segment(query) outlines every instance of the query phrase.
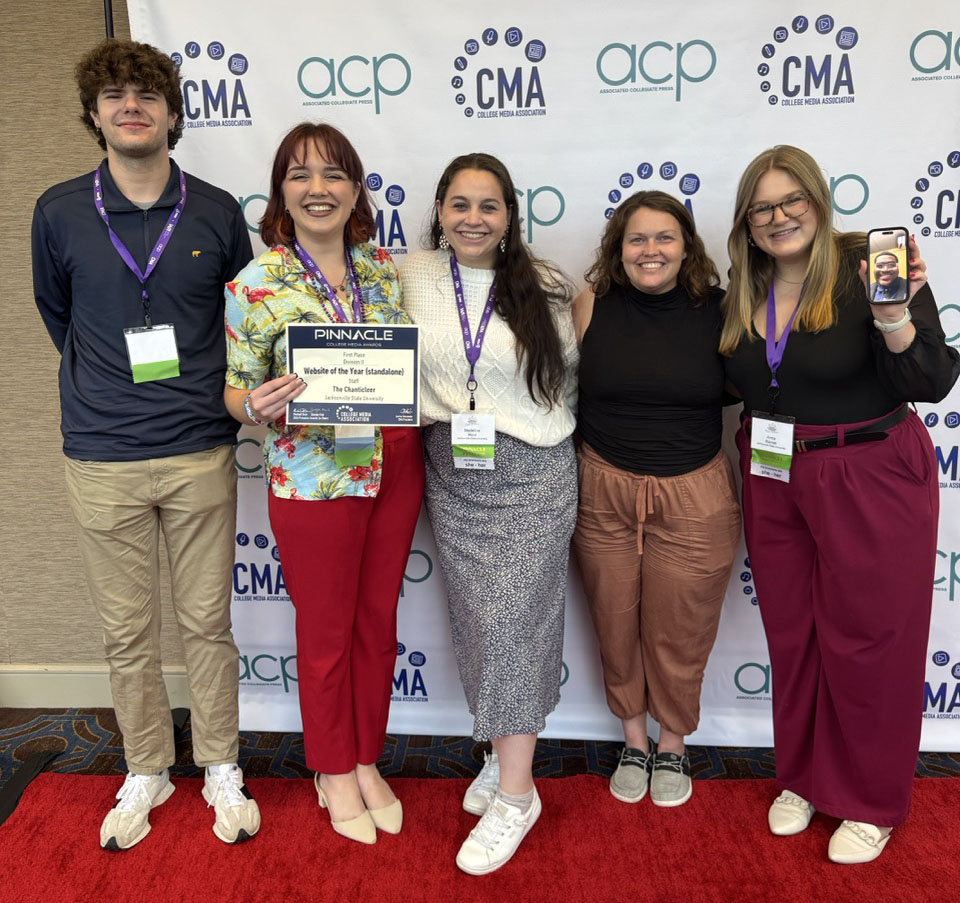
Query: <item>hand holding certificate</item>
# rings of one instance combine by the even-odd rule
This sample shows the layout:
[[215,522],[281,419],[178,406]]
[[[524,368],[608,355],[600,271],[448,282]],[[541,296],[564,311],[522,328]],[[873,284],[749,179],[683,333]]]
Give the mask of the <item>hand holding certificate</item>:
[[322,425],[359,424],[383,426],[417,426],[419,422],[419,328],[414,325],[358,323],[287,324],[287,354],[289,371],[298,374],[307,384],[306,390],[287,406],[287,423],[294,425]]

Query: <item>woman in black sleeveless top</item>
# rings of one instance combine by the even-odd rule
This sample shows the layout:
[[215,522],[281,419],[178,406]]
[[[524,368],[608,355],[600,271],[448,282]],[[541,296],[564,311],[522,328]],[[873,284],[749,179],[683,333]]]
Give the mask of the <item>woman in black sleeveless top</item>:
[[[648,790],[656,806],[681,806],[693,792],[683,738],[697,728],[702,675],[716,634],[723,599],[740,534],[740,516],[731,466],[720,450],[724,372],[718,348],[721,323],[719,277],[696,232],[691,214],[677,199],[657,190],[633,194],[609,219],[596,260],[586,276],[589,287],[575,301],[574,317],[581,346],[578,417],[580,481],[580,508],[573,542],[600,647],[607,700],[612,712],[624,722],[625,747],[610,783],[611,794],[627,803],[639,802]],[[658,749],[647,736],[647,713],[661,725]]]

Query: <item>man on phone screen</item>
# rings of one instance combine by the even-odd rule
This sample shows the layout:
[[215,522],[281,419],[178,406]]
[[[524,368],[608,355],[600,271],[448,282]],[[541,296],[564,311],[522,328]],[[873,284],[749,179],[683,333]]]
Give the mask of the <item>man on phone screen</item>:
[[892,252],[880,252],[874,259],[874,284],[870,299],[876,302],[896,300],[903,301],[907,299],[907,289],[905,280],[900,276],[899,265],[899,260],[896,254]]

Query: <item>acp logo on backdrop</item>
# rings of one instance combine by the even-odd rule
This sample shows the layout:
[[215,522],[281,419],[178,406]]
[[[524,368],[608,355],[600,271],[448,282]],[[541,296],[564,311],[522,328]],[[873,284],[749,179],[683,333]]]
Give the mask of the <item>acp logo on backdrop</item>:
[[715,72],[717,61],[716,49],[707,41],[700,38],[688,41],[677,40],[675,44],[664,40],[655,40],[646,44],[614,42],[603,46],[596,57],[596,72],[604,86],[598,92],[603,95],[658,92],[672,93],[675,101],[680,103],[685,83],[695,84],[705,81]]
[[617,179],[617,186],[608,191],[606,197],[607,206],[604,211],[605,218],[611,218],[622,199],[639,190],[666,188],[671,193],[680,192],[684,197],[684,204],[693,215],[692,197],[700,190],[701,184],[699,176],[692,172],[680,173],[680,167],[672,160],[667,160],[657,165],[647,161],[642,162],[636,167],[635,172],[627,171],[620,174]]
[[915,193],[910,200],[912,222],[919,227],[922,236],[937,238],[960,238],[960,149],[953,149],[943,158],[938,158],[929,162],[925,173],[914,182]]
[[408,60],[398,52],[389,52],[369,57],[357,54],[333,57],[312,56],[302,61],[297,72],[297,83],[300,91],[310,99],[303,101],[303,106],[372,106],[375,114],[379,116],[386,100],[403,94],[411,84],[412,70]]
[[768,104],[792,107],[855,103],[853,69],[850,53],[859,44],[859,34],[856,28],[848,25],[838,28],[832,15],[824,14],[812,20],[804,15],[797,15],[789,26],[779,25],[773,29],[772,41],[763,44],[760,53],[762,60],[757,68],[761,92],[766,95]]
[[182,90],[187,128],[243,127],[252,125],[251,113],[243,80],[249,69],[249,59],[241,52],[230,53],[220,41],[212,41],[203,47],[200,42],[191,40],[186,43],[183,50],[171,53],[171,58],[180,68],[183,75]]
[[454,74],[451,80],[455,103],[460,107],[467,118],[485,119],[540,116],[546,115],[546,103],[540,66],[546,55],[546,44],[538,38],[526,39],[520,27],[510,26],[501,34],[495,27],[484,28],[479,39],[471,37],[464,42],[462,54],[456,56],[453,62]]
[[960,79],[960,26],[958,32],[929,29],[918,34],[911,43],[909,50],[909,60],[914,70],[920,74],[912,77],[912,81],[919,82],[955,80]]

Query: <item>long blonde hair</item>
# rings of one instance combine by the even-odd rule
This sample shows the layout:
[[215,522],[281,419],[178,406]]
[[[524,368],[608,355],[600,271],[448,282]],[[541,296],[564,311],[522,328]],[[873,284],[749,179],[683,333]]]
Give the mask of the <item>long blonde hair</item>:
[[764,151],[749,164],[741,177],[737,192],[734,220],[728,240],[728,252],[731,263],[728,288],[723,303],[723,324],[719,352],[731,355],[744,335],[752,336],[751,324],[757,308],[766,301],[770,282],[774,274],[774,260],[750,241],[747,213],[759,179],[772,169],[781,170],[797,182],[809,199],[811,209],[816,213],[818,225],[810,252],[803,291],[793,329],[820,332],[836,323],[836,309],[833,299],[834,285],[848,277],[852,259],[849,251],[865,243],[861,233],[840,233],[832,228],[832,204],[828,186],[815,160],[805,151],[789,145],[779,145]]

